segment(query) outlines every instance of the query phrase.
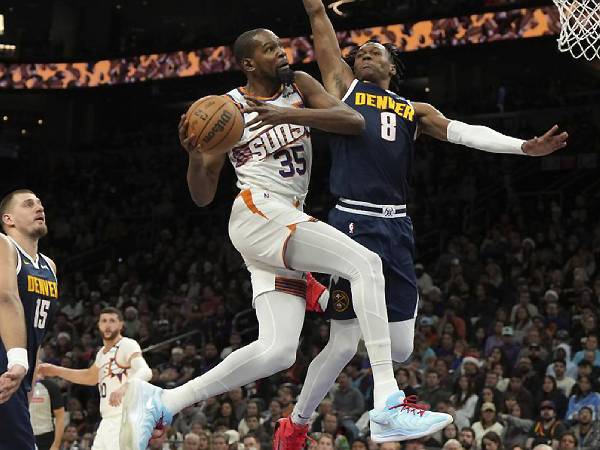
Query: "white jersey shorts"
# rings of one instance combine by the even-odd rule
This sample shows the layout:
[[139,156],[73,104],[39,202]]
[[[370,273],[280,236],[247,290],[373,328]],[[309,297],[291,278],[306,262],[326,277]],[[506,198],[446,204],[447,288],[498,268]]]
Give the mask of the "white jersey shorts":
[[295,231],[297,223],[317,221],[302,211],[302,207],[299,201],[267,191],[246,189],[240,192],[233,204],[229,224],[229,235],[234,246],[241,254],[251,275],[253,290],[253,301],[263,293],[275,290],[284,292],[304,298],[306,291],[306,285],[304,272],[295,271],[289,267],[285,259],[285,254],[288,241]]

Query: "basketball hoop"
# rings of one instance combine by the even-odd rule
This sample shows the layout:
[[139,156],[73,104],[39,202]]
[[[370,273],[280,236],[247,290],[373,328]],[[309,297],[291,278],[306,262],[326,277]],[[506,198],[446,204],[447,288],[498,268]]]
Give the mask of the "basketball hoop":
[[568,52],[575,58],[583,57],[590,61],[596,58],[600,58],[600,0],[553,0],[558,9],[560,15],[561,29],[558,41],[558,47],[561,52]]

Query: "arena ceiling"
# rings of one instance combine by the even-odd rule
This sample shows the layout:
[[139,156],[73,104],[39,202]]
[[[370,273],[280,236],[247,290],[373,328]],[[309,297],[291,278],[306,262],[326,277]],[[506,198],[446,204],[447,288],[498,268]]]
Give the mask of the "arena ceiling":
[[[78,0],[0,0],[0,12],[4,19],[4,34],[0,36],[0,44],[15,45],[16,51],[0,53],[0,61],[35,62],[96,59],[197,48],[210,45],[231,43],[240,32],[254,27],[269,27],[282,36],[307,33],[308,25],[300,0],[115,0],[90,2]],[[548,4],[550,0],[355,0],[339,8],[345,13],[344,17],[332,14],[337,29],[349,29],[472,12],[502,8]],[[335,0],[324,0],[328,4]]]

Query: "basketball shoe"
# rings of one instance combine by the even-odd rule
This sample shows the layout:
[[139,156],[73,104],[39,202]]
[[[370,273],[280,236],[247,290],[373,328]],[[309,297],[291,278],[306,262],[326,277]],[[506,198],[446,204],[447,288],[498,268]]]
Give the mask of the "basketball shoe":
[[309,428],[309,424],[303,425],[298,425],[293,423],[291,417],[283,418],[278,420],[274,431],[273,444],[273,450],[302,450],[304,447],[308,438],[307,433]]
[[370,410],[370,428],[372,440],[377,443],[415,439],[429,435],[442,429],[447,425],[453,422],[453,418],[448,414],[428,411],[429,406],[416,403],[416,396],[406,397],[402,390],[388,397],[385,408],[379,409]]
[[131,379],[123,400],[122,415],[120,437],[120,450],[146,450],[146,449],[155,429],[161,429],[170,424],[174,416],[163,406],[161,399],[162,389],[138,379]]

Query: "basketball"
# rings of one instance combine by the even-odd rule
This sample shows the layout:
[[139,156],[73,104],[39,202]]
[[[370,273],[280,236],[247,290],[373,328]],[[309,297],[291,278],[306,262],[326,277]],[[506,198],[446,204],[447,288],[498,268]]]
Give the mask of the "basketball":
[[202,151],[217,154],[225,153],[231,149],[241,139],[244,128],[244,122],[243,115],[233,101],[223,96],[211,95],[198,100],[191,105],[186,114],[189,121],[188,132],[188,136],[195,135],[196,139],[196,143],[200,145]]

